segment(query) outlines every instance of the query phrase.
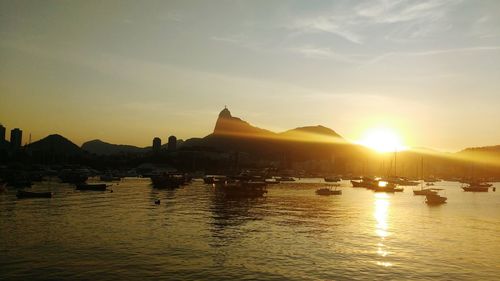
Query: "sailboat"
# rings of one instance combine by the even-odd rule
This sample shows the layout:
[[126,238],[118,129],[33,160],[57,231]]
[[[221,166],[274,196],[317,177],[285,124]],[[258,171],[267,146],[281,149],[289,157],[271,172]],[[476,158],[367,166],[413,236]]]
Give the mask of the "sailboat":
[[474,179],[474,169],[473,171],[473,176],[472,180],[468,182],[468,186],[462,186],[462,189],[466,192],[488,192],[490,186],[491,188],[492,184],[486,183],[482,183],[481,181],[477,180]]
[[424,179],[423,170],[423,156],[421,159],[421,173],[422,179],[420,183],[420,190],[413,190],[413,194],[416,195],[423,195],[428,196],[426,195],[435,194],[436,196],[437,192],[436,189],[430,188],[423,188],[423,177]]

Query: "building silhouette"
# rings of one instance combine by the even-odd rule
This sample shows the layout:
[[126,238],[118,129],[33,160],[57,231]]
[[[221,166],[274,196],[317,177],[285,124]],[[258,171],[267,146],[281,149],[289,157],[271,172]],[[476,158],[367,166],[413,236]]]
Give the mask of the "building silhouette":
[[3,143],[5,141],[6,129],[1,123],[0,125],[0,143]]
[[20,128],[16,128],[11,130],[10,142],[13,149],[18,149],[21,147],[22,139],[22,130],[18,129]]
[[176,149],[177,142],[177,138],[173,135],[168,138],[168,150],[171,151],[175,151]]
[[158,152],[161,150],[161,139],[159,137],[155,137],[153,140],[152,147],[153,152],[157,153]]

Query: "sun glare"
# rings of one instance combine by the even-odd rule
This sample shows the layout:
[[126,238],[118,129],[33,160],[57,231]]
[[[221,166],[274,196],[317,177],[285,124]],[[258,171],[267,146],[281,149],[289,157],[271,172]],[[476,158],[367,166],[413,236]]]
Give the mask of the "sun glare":
[[381,153],[388,152],[401,151],[406,149],[402,142],[401,138],[394,130],[387,128],[373,128],[366,131],[363,135],[361,139],[358,143],[374,150]]

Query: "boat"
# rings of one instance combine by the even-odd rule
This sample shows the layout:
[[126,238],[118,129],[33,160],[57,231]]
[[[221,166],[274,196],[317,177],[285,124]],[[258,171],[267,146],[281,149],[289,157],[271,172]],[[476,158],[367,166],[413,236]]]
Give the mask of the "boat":
[[79,183],[81,184],[76,184],[76,188],[77,190],[86,191],[106,191],[107,185],[103,183],[90,184],[84,183]]
[[475,181],[471,181],[473,182],[467,182],[470,186],[479,187],[486,187],[486,188],[494,186],[490,183],[487,183]]
[[18,190],[16,196],[18,199],[29,198],[51,198],[52,196],[52,192],[34,192],[30,191]]
[[203,179],[205,184],[213,184],[215,182],[224,181],[228,178],[226,176],[220,175],[206,175]]
[[[416,195],[422,195],[437,194],[437,193],[436,189],[430,188],[423,188],[423,181],[421,181],[420,184],[420,190],[413,190],[413,194]],[[423,156],[421,159],[421,176],[423,177],[424,166],[423,165]],[[428,183],[425,185],[429,186],[434,185],[433,183]]]
[[472,178],[466,181],[462,181],[462,183],[467,184],[469,185],[467,186],[462,186],[462,189],[466,192],[487,192],[489,191],[489,187],[492,187],[493,185],[489,183],[483,182],[480,179],[472,177]]
[[489,191],[489,187],[479,185],[475,185],[471,184],[467,186],[462,186],[462,189],[466,192],[487,192]]
[[321,188],[317,190],[316,189],[316,194],[319,195],[327,196],[332,195],[340,195],[342,194],[342,190],[332,189],[328,187],[324,187],[326,188]]
[[372,179],[364,177],[361,181],[357,181],[351,180],[351,183],[354,188],[365,188],[372,189],[378,186],[379,185],[379,181]]
[[402,188],[397,187],[397,185],[391,182],[389,182],[382,180],[376,181],[376,184],[369,189],[373,190],[375,192],[382,192],[391,193],[398,192],[402,192],[405,190]]
[[339,177],[325,177],[324,180],[326,182],[337,182],[341,181],[341,178]]
[[446,203],[447,197],[441,196],[439,194],[435,193],[433,194],[426,194],[426,200],[425,202],[430,205],[434,205]]
[[225,182],[220,185],[215,185],[216,191],[220,191],[229,197],[261,197],[267,193],[267,185],[265,182],[253,181],[236,181],[232,182]]
[[394,175],[390,177],[384,179],[384,181],[389,182],[387,183],[401,186],[416,186],[420,183],[419,182],[410,180],[404,177],[401,177],[397,176],[397,150],[395,150],[394,153]]
[[352,187],[356,188],[365,187],[363,182],[359,181],[357,181],[351,180]]
[[184,176],[185,175],[175,174],[171,174],[165,173],[165,174],[150,176],[151,179],[153,187],[158,188],[177,188],[184,184],[186,180]]
[[388,182],[396,184],[402,186],[416,186],[420,183],[416,181],[407,180],[409,179],[394,177],[390,177],[392,178],[387,179]]

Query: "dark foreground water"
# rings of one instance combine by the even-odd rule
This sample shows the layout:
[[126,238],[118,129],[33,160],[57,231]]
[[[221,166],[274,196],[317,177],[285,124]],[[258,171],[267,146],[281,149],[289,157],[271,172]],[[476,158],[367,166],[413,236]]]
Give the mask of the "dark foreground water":
[[[376,194],[368,190],[350,188],[348,182],[342,182],[343,196],[317,197],[314,190],[323,184],[299,183],[270,186],[267,198],[244,200],[228,200],[201,182],[195,182],[188,186],[172,191],[151,189],[147,179],[126,179],[112,187],[114,192],[80,192],[68,185],[48,182],[35,186],[34,190],[51,190],[56,193],[53,199],[16,199],[14,191],[0,195],[0,280],[146,280],[150,279],[197,280],[500,280],[500,192],[476,193],[462,193],[458,183],[439,182],[436,187],[444,188],[449,203],[431,208],[424,203],[424,197],[412,195],[412,187],[407,187],[404,193],[388,194]],[[156,198],[162,199],[159,207],[153,203]]]

